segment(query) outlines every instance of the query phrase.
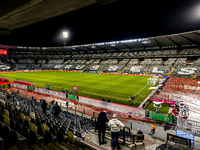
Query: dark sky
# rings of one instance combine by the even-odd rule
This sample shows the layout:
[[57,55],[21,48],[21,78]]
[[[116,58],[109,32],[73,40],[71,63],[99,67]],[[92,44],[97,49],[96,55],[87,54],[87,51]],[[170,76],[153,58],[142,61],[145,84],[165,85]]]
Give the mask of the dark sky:
[[142,38],[163,35],[183,32],[195,30],[199,29],[200,25],[200,0],[127,0],[121,0],[107,5],[101,5],[97,3],[75,11],[65,14],[43,21],[12,31],[11,35],[4,36],[0,36],[0,43],[3,44],[19,46],[63,46],[62,39],[60,38],[63,30],[68,30],[69,34],[68,45],[91,44],[89,43],[103,42],[117,40],[122,40],[138,38]]

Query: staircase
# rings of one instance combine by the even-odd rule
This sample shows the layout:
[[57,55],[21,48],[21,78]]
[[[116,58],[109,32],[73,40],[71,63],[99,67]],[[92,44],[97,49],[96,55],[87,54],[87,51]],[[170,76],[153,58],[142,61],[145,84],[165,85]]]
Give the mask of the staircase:
[[174,74],[172,73],[176,70],[177,66],[174,66],[170,67],[170,68],[167,74]]

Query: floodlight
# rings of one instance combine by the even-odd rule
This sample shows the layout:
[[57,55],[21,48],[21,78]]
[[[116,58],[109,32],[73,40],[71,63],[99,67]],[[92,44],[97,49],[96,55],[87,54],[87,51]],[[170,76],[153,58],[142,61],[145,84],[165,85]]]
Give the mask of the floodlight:
[[68,36],[68,32],[63,32],[63,38],[67,38]]

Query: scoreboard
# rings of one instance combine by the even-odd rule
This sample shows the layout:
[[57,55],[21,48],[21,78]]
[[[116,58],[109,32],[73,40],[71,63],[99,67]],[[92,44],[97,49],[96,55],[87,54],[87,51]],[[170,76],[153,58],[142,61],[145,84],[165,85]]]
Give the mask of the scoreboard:
[[0,49],[0,55],[7,55],[7,50],[4,50]]

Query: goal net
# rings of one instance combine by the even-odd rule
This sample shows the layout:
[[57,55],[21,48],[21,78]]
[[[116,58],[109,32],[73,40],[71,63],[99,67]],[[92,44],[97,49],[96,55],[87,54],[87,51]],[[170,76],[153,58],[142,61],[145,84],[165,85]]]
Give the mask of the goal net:
[[156,85],[156,84],[158,80],[158,78],[156,77],[152,78],[150,78],[147,80],[147,84],[150,86],[152,86]]

